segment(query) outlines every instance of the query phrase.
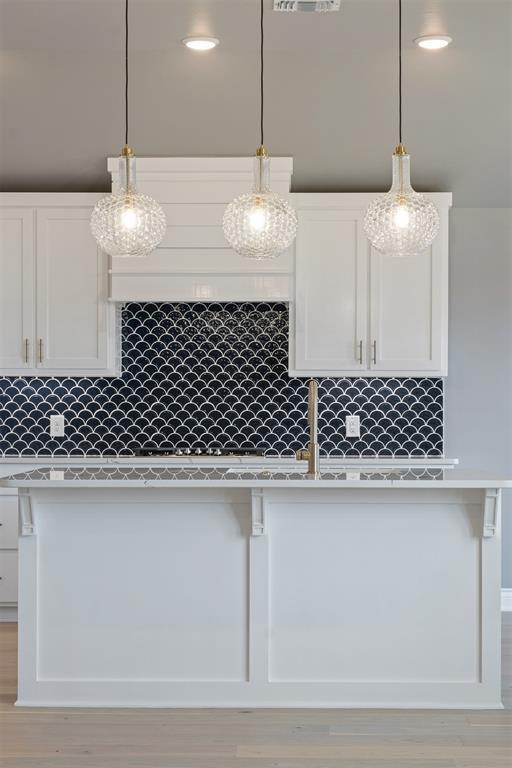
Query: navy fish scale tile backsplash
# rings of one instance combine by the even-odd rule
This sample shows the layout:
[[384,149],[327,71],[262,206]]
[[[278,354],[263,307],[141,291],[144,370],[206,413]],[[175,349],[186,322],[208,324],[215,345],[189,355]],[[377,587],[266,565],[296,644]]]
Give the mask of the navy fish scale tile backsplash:
[[[234,447],[261,447],[270,455],[290,455],[307,443],[307,382],[287,375],[288,341],[288,306],[274,303],[212,304],[129,303],[123,310],[122,344],[123,350],[123,372],[121,378],[0,378],[0,456],[64,456],[131,455],[140,444],[203,445]],[[337,456],[438,456],[443,454],[443,384],[441,379],[322,378],[319,389],[319,437],[322,453]],[[361,415],[361,439],[346,440],[343,433],[346,413]],[[57,439],[49,437],[49,414],[62,413],[66,421],[66,437]]]

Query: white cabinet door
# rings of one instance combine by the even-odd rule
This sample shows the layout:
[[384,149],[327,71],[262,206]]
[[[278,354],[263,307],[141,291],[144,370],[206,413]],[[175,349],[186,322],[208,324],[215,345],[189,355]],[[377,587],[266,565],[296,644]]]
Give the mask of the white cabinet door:
[[0,604],[9,604],[16,603],[18,598],[18,550],[0,550]]
[[14,207],[0,209],[0,368],[5,375],[13,374],[30,367],[33,361],[34,291],[34,210]]
[[38,368],[57,372],[66,370],[73,373],[102,372],[109,368],[109,314],[112,310],[107,303],[108,275],[106,256],[98,247],[90,231],[91,207],[40,208],[37,212],[37,283],[36,358]]
[[18,494],[6,495],[0,495],[0,550],[9,549],[17,549],[18,545]]
[[420,375],[424,372],[429,375],[447,375],[447,302],[448,268],[447,251],[442,244],[444,239],[441,234],[431,247],[421,254],[405,258],[386,256],[372,249],[370,271],[370,357],[372,370],[398,374]]
[[363,211],[327,209],[298,210],[299,224],[296,245],[295,301],[291,311],[292,323],[290,358],[292,375],[327,374],[340,371],[356,373],[367,370],[367,334],[368,290],[367,280],[368,246],[363,230]]

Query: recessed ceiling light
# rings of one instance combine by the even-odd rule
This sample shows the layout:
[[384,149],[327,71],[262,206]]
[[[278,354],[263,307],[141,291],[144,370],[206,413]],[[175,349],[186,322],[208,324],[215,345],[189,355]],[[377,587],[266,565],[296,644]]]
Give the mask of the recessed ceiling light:
[[219,44],[219,40],[217,38],[209,37],[190,37],[182,40],[182,43],[187,47],[191,49],[199,51],[203,51],[210,50],[214,48]]
[[452,38],[450,36],[442,35],[432,35],[430,36],[424,36],[415,38],[414,42],[420,47],[431,50],[435,50],[443,48],[447,46],[452,42]]

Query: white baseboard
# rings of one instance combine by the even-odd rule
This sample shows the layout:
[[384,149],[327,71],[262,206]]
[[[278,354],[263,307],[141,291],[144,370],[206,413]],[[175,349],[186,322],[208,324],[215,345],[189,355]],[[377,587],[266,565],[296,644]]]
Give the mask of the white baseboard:
[[0,608],[0,622],[17,622],[17,606],[4,606]]
[[502,588],[501,593],[501,608],[502,612],[512,612],[512,588]]

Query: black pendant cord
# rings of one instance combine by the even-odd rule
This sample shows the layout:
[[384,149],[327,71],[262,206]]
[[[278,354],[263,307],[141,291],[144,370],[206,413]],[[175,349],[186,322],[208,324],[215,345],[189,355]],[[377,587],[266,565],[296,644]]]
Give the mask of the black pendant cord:
[[402,144],[402,0],[399,0],[398,26],[399,48],[399,143]]
[[264,146],[264,0],[260,0],[260,146]]
[[125,0],[125,145],[128,146],[128,108],[129,104],[128,95],[129,77],[128,54],[129,26],[129,0]]

